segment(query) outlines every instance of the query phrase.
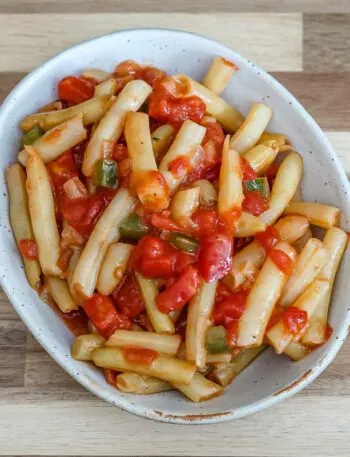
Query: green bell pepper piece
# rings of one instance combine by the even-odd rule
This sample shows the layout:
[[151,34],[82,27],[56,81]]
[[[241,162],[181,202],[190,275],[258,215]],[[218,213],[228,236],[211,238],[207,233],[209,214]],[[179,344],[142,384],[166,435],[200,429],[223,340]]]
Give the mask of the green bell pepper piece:
[[190,236],[181,233],[175,232],[174,232],[170,234],[169,241],[175,248],[182,250],[189,253],[193,253],[197,252],[199,244],[197,240],[194,238]]
[[120,234],[122,239],[126,241],[138,241],[149,232],[149,228],[144,222],[141,217],[136,214],[131,214],[123,220],[119,228]]
[[270,192],[269,185],[268,181],[266,177],[260,177],[252,180],[246,181],[244,183],[245,187],[248,192],[257,191],[259,191],[264,199],[268,199]]
[[38,139],[45,133],[43,129],[38,125],[35,125],[27,132],[22,136],[21,141],[21,146],[30,145],[32,144]]
[[100,159],[95,163],[92,177],[92,181],[95,186],[100,186],[105,187],[112,188],[116,187],[117,183],[117,164],[114,160],[106,159]]
[[216,353],[226,353],[231,351],[227,344],[226,331],[223,326],[215,326],[213,327],[209,327],[207,331],[206,338],[206,345],[208,352],[213,354]]

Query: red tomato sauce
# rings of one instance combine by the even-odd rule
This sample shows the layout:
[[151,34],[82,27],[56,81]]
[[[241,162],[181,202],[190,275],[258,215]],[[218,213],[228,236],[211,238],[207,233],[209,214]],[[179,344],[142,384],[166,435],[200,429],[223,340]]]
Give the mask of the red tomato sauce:
[[134,347],[123,347],[122,349],[125,358],[128,362],[133,363],[147,365],[151,365],[156,359],[159,355],[159,353],[151,349]]
[[104,375],[106,382],[114,387],[116,387],[116,380],[117,372],[114,370],[107,368],[103,368]]
[[242,290],[232,293],[232,292],[215,305],[213,313],[212,318],[214,325],[224,325],[228,329],[232,321],[240,319],[244,311],[247,298],[249,291],[247,290]]
[[293,271],[294,265],[294,261],[284,252],[278,249],[271,248],[273,249],[270,249],[268,254],[271,259],[283,273],[287,275],[291,275]]
[[277,230],[274,226],[269,226],[266,230],[266,231],[259,233],[255,235],[255,238],[262,246],[267,252],[272,248],[274,247],[276,243],[281,239]]
[[61,80],[58,84],[58,93],[60,99],[68,102],[73,105],[82,103],[88,100],[94,96],[95,87],[93,83],[83,78],[72,76],[68,76]]
[[21,254],[21,255],[29,260],[37,260],[38,258],[38,251],[36,242],[33,240],[23,239],[19,241],[18,247]]
[[243,181],[246,181],[254,179],[257,177],[257,174],[246,159],[243,157],[240,158],[241,164],[241,169],[243,177]]
[[289,306],[284,312],[283,317],[283,323],[288,332],[293,335],[297,335],[304,329],[308,322],[308,315],[306,311],[293,306]]
[[259,191],[252,191],[246,193],[242,205],[243,210],[255,216],[259,216],[269,208],[268,202],[264,199]]

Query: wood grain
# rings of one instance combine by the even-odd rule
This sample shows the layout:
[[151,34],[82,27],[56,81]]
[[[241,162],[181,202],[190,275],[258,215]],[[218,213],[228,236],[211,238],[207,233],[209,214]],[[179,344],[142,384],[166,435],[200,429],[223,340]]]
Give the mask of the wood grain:
[[350,71],[350,65],[349,53],[350,45],[350,14],[306,14],[304,17],[304,44],[303,48],[304,64],[304,71],[311,72],[329,72]]
[[273,73],[273,76],[283,84],[304,106],[324,130],[348,130],[350,119],[350,72],[338,73],[315,73],[301,72],[295,73],[291,72],[285,73]]
[[[164,14],[160,13],[148,14],[104,14],[40,14],[0,15],[0,72],[11,71],[26,71],[38,65],[48,58],[77,42],[121,29],[136,27],[158,27],[189,30],[196,33],[205,34],[228,45],[270,71],[298,71],[302,69],[302,15],[293,13],[289,14],[229,14],[219,13],[215,15],[209,14]],[[249,29],[249,40],[241,38]]]
[[133,1],[127,0],[61,0],[58,2],[50,0],[0,0],[0,13],[19,13],[30,14],[37,13],[41,14],[46,13],[78,13],[87,12],[91,13],[112,12],[120,12],[124,13],[129,12],[164,12],[168,13],[181,12],[190,12],[194,13],[205,12],[291,12],[320,13],[343,13],[350,12],[350,3],[346,0],[307,0],[254,0],[236,1],[218,0],[214,2],[207,0],[179,0],[175,1],[171,0],[163,0],[160,5],[159,0],[147,0],[147,6],[140,0]]

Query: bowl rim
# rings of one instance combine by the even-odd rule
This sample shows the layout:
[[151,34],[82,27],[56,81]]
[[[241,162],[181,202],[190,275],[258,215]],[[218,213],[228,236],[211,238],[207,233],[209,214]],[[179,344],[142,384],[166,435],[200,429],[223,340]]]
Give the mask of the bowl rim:
[[[339,338],[334,340],[325,356],[317,362],[294,382],[277,392],[250,404],[222,412],[189,415],[173,414],[138,405],[120,396],[113,396],[106,390],[97,389],[95,383],[90,380],[88,376],[79,375],[70,364],[66,364],[64,355],[54,350],[49,338],[45,337],[44,333],[37,333],[34,325],[28,321],[17,297],[11,293],[10,286],[4,278],[0,276],[0,284],[14,309],[36,340],[65,371],[94,395],[134,415],[162,422],[178,424],[210,424],[224,422],[244,417],[264,410],[299,392],[319,376],[333,360],[346,338],[349,330],[350,322],[350,311],[346,312],[339,331]],[[179,29],[140,27],[123,29],[79,42],[56,54],[28,73],[9,93],[0,107],[0,125],[4,122],[7,113],[16,102],[16,95],[27,90],[29,83],[44,74],[47,69],[62,56],[87,44],[110,37],[131,33],[161,33],[169,35],[179,35],[192,37],[208,43],[215,43],[224,51],[233,53],[243,60],[248,66],[253,66],[260,73],[260,77],[274,85],[280,94],[285,96],[294,103],[300,114],[318,137],[322,137],[322,142],[332,158],[332,166],[336,171],[342,185],[347,192],[347,199],[350,203],[350,184],[337,155],[323,131],[312,117],[293,95],[279,82],[272,76],[251,61],[217,40]]]

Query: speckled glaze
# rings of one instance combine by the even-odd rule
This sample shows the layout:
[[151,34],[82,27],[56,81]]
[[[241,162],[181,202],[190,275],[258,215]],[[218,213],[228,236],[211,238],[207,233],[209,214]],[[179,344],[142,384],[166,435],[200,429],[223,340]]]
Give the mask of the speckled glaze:
[[321,129],[289,92],[270,76],[249,61],[222,45],[203,37],[179,31],[140,29],[117,32],[80,44],[58,55],[27,76],[10,94],[2,105],[0,113],[0,166],[2,178],[0,184],[0,275],[1,283],[10,301],[33,335],[54,359],[79,382],[94,394],[118,407],[137,415],[156,420],[181,424],[214,423],[239,418],[266,408],[299,391],[319,375],[333,359],[347,335],[350,318],[349,252],[345,255],[336,283],[330,318],[334,332],[327,344],[315,351],[304,360],[296,363],[275,354],[270,350],[266,351],[235,380],[222,397],[200,404],[192,404],[175,391],[149,396],[135,396],[122,393],[106,384],[100,371],[85,363],[73,360],[70,355],[70,348],[73,338],[62,322],[48,306],[41,301],[27,283],[9,223],[7,191],[4,176],[5,169],[11,163],[15,162],[20,134],[18,123],[22,117],[55,98],[57,81],[68,74],[74,74],[92,66],[112,70],[116,63],[126,59],[133,59],[141,63],[155,65],[170,73],[178,72],[185,73],[198,80],[204,76],[214,56],[221,55],[235,62],[242,69],[232,78],[223,96],[246,114],[251,103],[262,101],[273,109],[274,117],[269,126],[269,130],[286,133],[304,159],[304,174],[301,191],[306,199],[338,205],[343,211],[341,226],[348,232],[350,211],[349,198],[350,186],[336,156]]

